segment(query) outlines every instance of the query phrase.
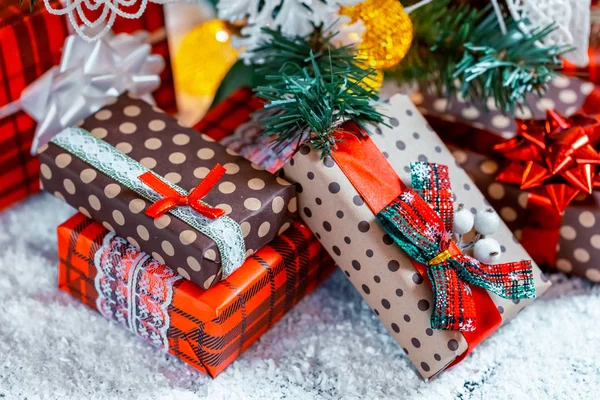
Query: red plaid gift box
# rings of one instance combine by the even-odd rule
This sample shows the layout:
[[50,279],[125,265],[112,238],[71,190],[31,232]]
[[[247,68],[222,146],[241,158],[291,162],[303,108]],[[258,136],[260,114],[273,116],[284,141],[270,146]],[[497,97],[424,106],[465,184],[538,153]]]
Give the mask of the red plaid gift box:
[[193,128],[207,135],[213,139],[219,141],[234,134],[239,125],[249,120],[251,113],[262,107],[262,101],[258,98],[254,96],[251,89],[243,87],[238,89],[224,100],[213,107],[207,113]]
[[[60,61],[62,47],[68,32],[67,19],[54,17],[39,7],[31,14],[28,7],[21,7],[18,0],[4,0],[0,10],[0,107],[18,99],[23,89]],[[39,165],[36,159],[29,154],[35,129],[35,122],[24,112],[20,111],[0,120],[0,210],[38,190]]]
[[214,378],[219,374],[298,302],[328,276],[335,267],[332,260],[306,226],[296,223],[269,244],[247,259],[244,265],[223,281],[206,291],[188,281],[95,222],[78,213],[58,227],[59,265],[59,287],[93,309],[131,330],[136,334]]
[[[62,49],[65,39],[69,34],[68,22],[66,18],[49,14],[42,5],[38,5],[31,13],[28,6],[21,6],[19,0],[2,0],[0,7],[0,108],[19,99],[23,90],[53,66],[60,62]],[[39,164],[36,158],[29,154],[36,127],[34,120],[21,110],[0,120],[0,210],[19,200],[39,190]],[[158,106],[169,112],[175,112],[175,96],[172,73],[170,68],[169,51],[164,28],[164,15],[162,6],[155,4],[149,4],[143,16],[138,20],[117,19],[114,27],[116,32],[133,32],[144,29],[152,33],[151,37],[155,40],[152,52],[164,56],[167,66],[161,75],[162,82],[161,87],[153,94]],[[50,0],[51,4],[58,7],[59,0]]]
[[296,149],[296,143],[290,140],[275,147],[270,138],[258,135],[262,129],[259,122],[252,117],[253,112],[263,109],[263,101],[253,95],[252,90],[248,88],[240,88],[208,112],[203,119],[194,126],[195,129],[218,141],[224,146],[237,152],[245,158],[272,173],[278,172],[292,156]]

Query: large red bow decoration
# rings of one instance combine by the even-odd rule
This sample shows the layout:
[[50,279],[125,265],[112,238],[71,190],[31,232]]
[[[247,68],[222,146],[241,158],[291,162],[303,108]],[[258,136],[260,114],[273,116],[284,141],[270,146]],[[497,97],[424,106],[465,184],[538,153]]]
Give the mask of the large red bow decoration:
[[598,119],[581,115],[566,118],[549,109],[546,120],[527,120],[517,119],[517,136],[493,147],[509,161],[496,178],[502,182],[520,185],[523,190],[531,190],[534,195],[552,205],[558,214],[562,214],[570,202],[581,192],[591,193],[594,188],[600,187],[600,177],[595,166],[600,165],[600,153],[596,150],[600,137],[600,123]]
[[528,191],[528,197],[526,217],[527,222],[522,234],[521,243],[537,263],[553,266],[556,261],[556,251],[563,212],[579,193],[591,193],[593,189],[600,187],[600,177],[597,172],[600,161],[600,154],[597,150],[600,140],[600,122],[597,118],[579,114],[566,118],[551,110],[547,110],[547,120],[525,120],[517,119],[517,136],[493,147],[508,160],[496,179],[502,182],[520,185],[522,189]]
[[200,200],[209,193],[226,171],[224,167],[217,163],[215,166],[199,184],[187,195],[181,194],[163,181],[153,173],[149,171],[139,176],[139,179],[163,197],[147,208],[145,214],[153,218],[158,218],[170,210],[178,206],[189,206],[196,211],[207,218],[214,219],[218,218],[224,215],[225,211],[219,208],[210,207]]

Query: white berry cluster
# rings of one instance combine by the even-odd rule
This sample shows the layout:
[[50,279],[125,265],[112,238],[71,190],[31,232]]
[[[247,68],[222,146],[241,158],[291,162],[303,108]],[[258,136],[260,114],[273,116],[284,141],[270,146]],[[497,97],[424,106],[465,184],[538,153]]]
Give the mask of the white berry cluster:
[[[465,208],[463,204],[460,204],[454,214],[453,233],[458,236],[457,244],[463,250],[473,249],[473,256],[480,261],[488,264],[497,262],[500,256],[501,250],[500,244],[494,239],[486,236],[496,232],[500,223],[500,219],[497,213],[491,208],[478,211],[475,215]],[[463,242],[463,236],[475,228],[475,236],[474,240],[467,243]]]

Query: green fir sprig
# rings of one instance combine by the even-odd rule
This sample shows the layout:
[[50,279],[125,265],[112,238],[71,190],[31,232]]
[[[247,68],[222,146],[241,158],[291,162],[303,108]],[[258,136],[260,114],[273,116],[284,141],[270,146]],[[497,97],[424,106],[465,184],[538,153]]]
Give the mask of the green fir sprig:
[[508,113],[524,102],[527,94],[532,93],[543,95],[547,84],[562,66],[559,56],[571,50],[570,46],[544,45],[539,42],[556,28],[552,25],[525,35],[518,27],[518,23],[507,15],[504,19],[507,30],[506,34],[502,33],[498,19],[491,6],[479,10],[467,4],[451,5],[449,0],[437,0],[410,13],[415,28],[413,44],[404,60],[386,75],[402,82],[416,81],[424,88],[435,88],[440,96],[451,97],[458,93],[467,100],[485,104],[488,97],[492,97],[498,110]]
[[363,61],[356,58],[355,50],[349,46],[336,47],[332,43],[335,34],[324,34],[319,29],[308,37],[289,38],[276,31],[267,28],[263,31],[269,36],[269,40],[254,52],[253,56],[263,62],[256,67],[258,74],[264,74],[267,83],[254,89],[257,95],[266,100],[265,111],[259,118],[263,125],[265,135],[272,136],[277,143],[306,140],[324,156],[330,153],[337,143],[344,140],[344,135],[339,135],[336,131],[344,122],[353,121],[360,129],[359,134],[370,134],[370,125],[383,123],[384,117],[375,107],[374,103],[378,101],[378,93],[369,83],[370,79],[376,79],[376,71],[368,67]]

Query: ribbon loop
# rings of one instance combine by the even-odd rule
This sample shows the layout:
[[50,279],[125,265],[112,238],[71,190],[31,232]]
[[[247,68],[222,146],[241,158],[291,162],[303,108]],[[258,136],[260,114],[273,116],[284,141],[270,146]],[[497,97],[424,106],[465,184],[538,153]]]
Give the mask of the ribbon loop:
[[[597,116],[588,116],[580,114],[565,118],[552,110],[548,110],[546,120],[516,120],[517,132],[516,137],[495,145],[494,149],[504,157],[507,161],[496,178],[500,182],[519,185],[522,190],[527,191],[526,223],[523,232],[521,243],[538,264],[548,264],[553,267],[556,262],[556,249],[559,239],[559,231],[563,213],[572,201],[581,193],[591,194],[593,190],[600,187],[600,175],[596,167],[600,162],[600,154],[597,150],[600,145],[600,121]],[[595,95],[592,100],[598,100]]]
[[219,208],[211,207],[203,203],[201,199],[209,193],[226,171],[224,167],[217,163],[207,175],[196,187],[192,189],[188,195],[181,194],[163,181],[152,172],[148,171],[138,177],[141,181],[163,197],[148,207],[145,214],[153,218],[158,218],[177,206],[189,206],[202,215],[210,219],[215,219],[224,215],[225,211]]
[[24,111],[38,123],[31,148],[32,155],[37,154],[38,148],[49,142],[51,138],[66,128],[92,115],[118,96],[127,91],[154,105],[151,93],[159,87],[161,81],[159,75],[166,65],[161,56],[151,54],[151,46],[147,44],[145,35],[113,34],[109,33],[96,43],[88,43],[76,35],[70,35],[65,41],[60,65],[52,68],[23,90],[19,99],[0,108],[0,118],[11,115],[20,110]]
[[599,138],[600,122],[599,118],[580,115],[566,118],[552,110],[548,110],[546,120],[517,120],[517,133],[516,137],[495,145],[494,149],[509,161],[496,178],[499,182],[519,184],[524,191],[540,187],[547,192],[545,196],[556,212],[561,215],[569,204],[580,192],[592,193],[594,182],[598,175],[594,167],[600,163],[600,153],[596,150],[600,142]]
[[[470,285],[478,286],[502,297],[515,300],[535,297],[532,266],[530,260],[492,265],[484,264],[462,252],[451,238],[451,230],[453,207],[452,195],[447,167],[430,163],[411,163],[413,190],[407,189],[376,215],[377,219],[392,238],[410,257],[419,263],[428,265],[426,271],[431,282],[434,300],[434,308],[431,318],[432,329],[470,331],[476,330],[476,305],[473,299]],[[417,191],[423,194],[423,199]]]

